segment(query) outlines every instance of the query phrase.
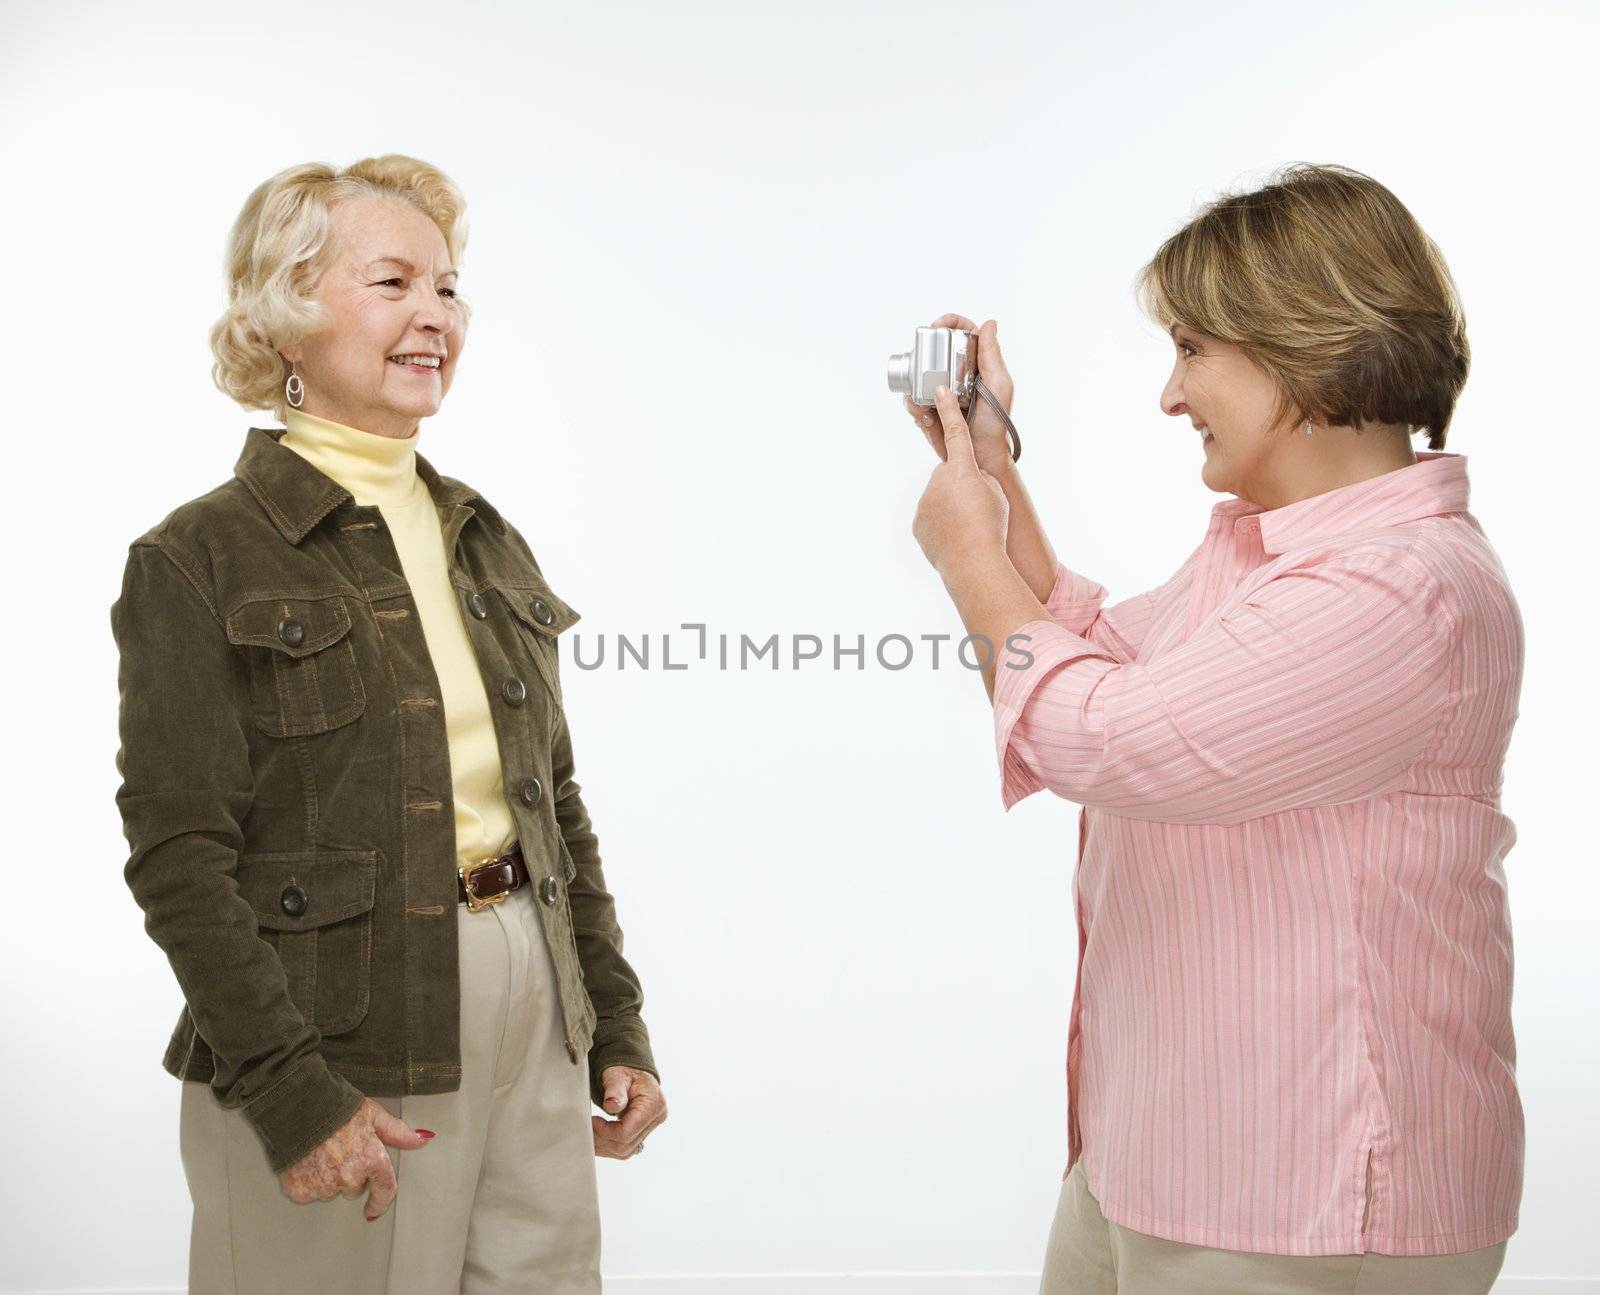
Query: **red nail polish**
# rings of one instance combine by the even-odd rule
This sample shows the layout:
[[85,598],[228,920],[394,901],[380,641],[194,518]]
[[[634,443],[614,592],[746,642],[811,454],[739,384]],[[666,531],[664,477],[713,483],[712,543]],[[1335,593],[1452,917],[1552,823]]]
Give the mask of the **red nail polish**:
[[435,1136],[434,1131],[420,1128],[415,1130],[419,1136],[429,1139]]

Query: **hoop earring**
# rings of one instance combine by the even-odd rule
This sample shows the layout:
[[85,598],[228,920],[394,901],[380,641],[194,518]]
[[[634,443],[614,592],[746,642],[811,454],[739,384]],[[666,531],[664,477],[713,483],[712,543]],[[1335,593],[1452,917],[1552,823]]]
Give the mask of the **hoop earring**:
[[291,373],[285,383],[285,395],[287,402],[291,407],[300,408],[303,402],[304,390],[304,383],[291,365]]

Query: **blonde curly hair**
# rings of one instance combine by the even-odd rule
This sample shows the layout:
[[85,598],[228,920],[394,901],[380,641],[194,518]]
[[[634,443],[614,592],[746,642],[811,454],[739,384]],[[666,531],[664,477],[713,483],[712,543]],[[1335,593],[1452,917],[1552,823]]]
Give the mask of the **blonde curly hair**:
[[1138,274],[1135,291],[1142,310],[1165,329],[1177,322],[1242,348],[1280,389],[1273,427],[1318,418],[1331,425],[1398,424],[1429,433],[1428,449],[1442,450],[1456,402],[1470,368],[1470,353],[1459,295],[1441,252],[1398,198],[1378,181],[1348,167],[1295,162],[1254,191],[1217,198],[1167,240]]
[[[327,309],[311,295],[332,257],[332,212],[345,201],[360,196],[389,196],[412,203],[433,221],[442,233],[453,264],[460,266],[468,236],[464,197],[455,183],[442,171],[414,157],[393,153],[359,160],[341,171],[320,162],[294,165],[264,181],[248,196],[230,232],[224,262],[228,295],[228,307],[210,330],[213,381],[219,389],[246,410],[272,410],[281,423],[288,408],[283,387],[291,368],[279,353],[329,325]],[[465,322],[470,321],[471,305],[458,293],[455,299]]]

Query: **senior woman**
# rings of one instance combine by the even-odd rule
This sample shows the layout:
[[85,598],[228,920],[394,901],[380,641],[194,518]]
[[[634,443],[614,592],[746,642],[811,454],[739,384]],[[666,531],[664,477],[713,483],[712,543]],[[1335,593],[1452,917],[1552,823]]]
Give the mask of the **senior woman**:
[[[1441,452],[1470,356],[1454,285],[1436,248],[1389,189],[1346,167],[1298,165],[1253,192],[1219,198],[1165,242],[1141,274],[1142,304],[1170,333],[1176,353],[1160,407],[1191,424],[1206,486],[1221,494],[1201,543],[1162,588],[1104,608],[1104,587],[1056,562],[992,413],[978,405],[967,417],[943,388],[934,412],[907,405],[942,457],[919,504],[913,530],[971,633],[997,646],[983,675],[994,709],[1004,807],[1042,788],[1081,804],[1075,896],[1079,963],[1067,1042],[1068,1162],[1046,1251],[1042,1293],[1488,1292],[1518,1221],[1524,1149],[1511,1017],[1512,949],[1502,862],[1516,835],[1498,800],[1522,677],[1523,626],[1503,568],[1468,506],[1466,456]],[[1006,408],[1013,389],[990,321],[979,330],[979,372]],[[1426,428],[1430,450],[1414,453],[1409,435]]]
[[455,286],[466,234],[463,197],[446,175],[414,158],[387,154],[344,168],[295,165],[259,185],[236,218],[227,253],[229,307],[211,331],[216,385],[246,409],[273,408],[285,428],[249,428],[230,480],[173,510],[132,544],[112,621],[120,656],[119,804],[132,853],[124,875],[187,1000],[162,1064],[182,1081],[180,1152],[193,1200],[189,1289],[206,1292],[599,1291],[596,1154],[628,1159],[666,1115],[640,1003],[575,771],[559,678],[557,637],[578,615],[550,589],[524,538],[480,492],[435,470],[418,451],[421,422],[438,411],[462,356],[470,310]]

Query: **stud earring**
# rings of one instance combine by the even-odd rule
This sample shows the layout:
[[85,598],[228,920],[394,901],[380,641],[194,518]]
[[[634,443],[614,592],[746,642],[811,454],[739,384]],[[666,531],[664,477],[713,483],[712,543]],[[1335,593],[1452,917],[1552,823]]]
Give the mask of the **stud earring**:
[[299,409],[303,402],[304,382],[294,370],[294,366],[292,363],[291,372],[285,384],[285,397],[290,406]]

